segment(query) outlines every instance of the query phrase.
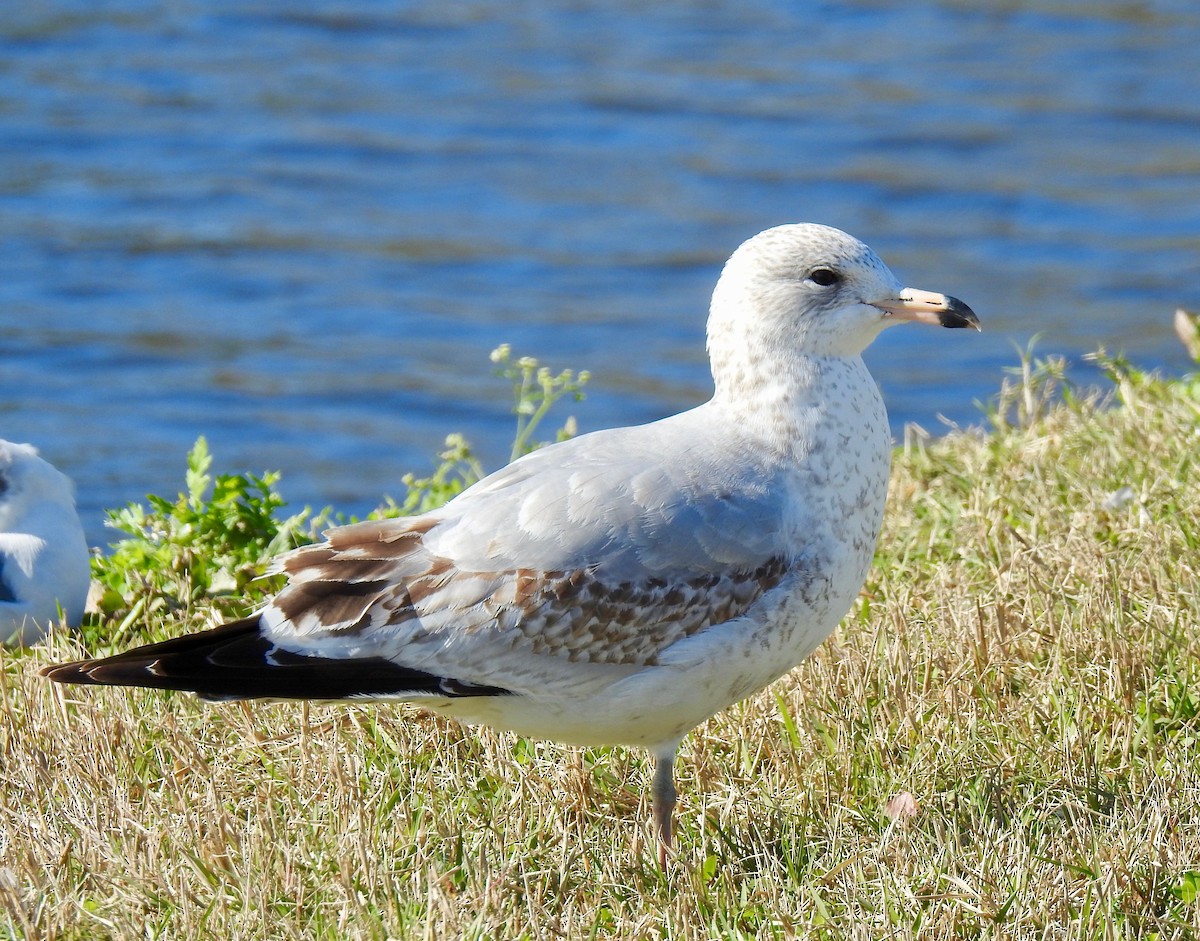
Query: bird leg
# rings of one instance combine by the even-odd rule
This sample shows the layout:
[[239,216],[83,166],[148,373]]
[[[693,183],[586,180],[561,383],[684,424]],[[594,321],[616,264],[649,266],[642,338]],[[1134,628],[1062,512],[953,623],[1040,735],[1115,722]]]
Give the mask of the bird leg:
[[658,856],[660,867],[665,869],[667,856],[672,846],[673,830],[673,813],[676,803],[677,794],[673,779],[673,767],[675,748],[671,747],[670,751],[655,753],[655,768],[652,787],[652,814],[658,837]]

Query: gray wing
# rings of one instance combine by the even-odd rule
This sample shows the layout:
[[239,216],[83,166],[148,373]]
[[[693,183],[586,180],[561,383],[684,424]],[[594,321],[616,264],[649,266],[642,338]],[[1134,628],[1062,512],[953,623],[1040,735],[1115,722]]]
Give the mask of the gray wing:
[[783,556],[778,532],[781,512],[771,476],[750,454],[688,447],[702,408],[651,425],[600,432],[537,451],[479,482],[442,509],[420,517],[352,525],[329,531],[328,541],[284,556],[277,567],[290,581],[261,615],[267,631],[281,647],[328,657],[384,656],[407,667],[518,691],[550,671],[576,683],[589,674],[608,681],[651,665],[670,644],[740,615],[783,578],[791,561]]
[[653,424],[598,432],[529,454],[470,488],[438,514],[442,522],[426,539],[427,546],[462,567],[480,571],[503,570],[518,566],[548,570],[588,568],[610,579],[633,580],[664,573],[710,572],[755,565],[777,552],[782,497],[774,473],[736,440],[724,448],[688,446],[697,439],[705,412],[698,409]]

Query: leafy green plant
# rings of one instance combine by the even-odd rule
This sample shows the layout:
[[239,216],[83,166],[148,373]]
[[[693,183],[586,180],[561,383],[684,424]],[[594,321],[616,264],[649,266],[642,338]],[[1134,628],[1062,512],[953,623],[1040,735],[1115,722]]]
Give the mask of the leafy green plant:
[[327,514],[313,516],[309,508],[281,518],[276,514],[286,503],[275,487],[281,476],[277,473],[211,475],[212,458],[205,438],[199,438],[187,457],[186,490],[173,500],[149,494],[146,506],[135,503],[108,513],[107,525],[126,536],[111,546],[111,554],[94,559],[92,576],[103,587],[98,606],[108,618],[125,614],[136,606],[145,612],[183,609],[202,599],[234,594],[252,602],[261,596],[266,586],[254,586],[263,561],[283,550],[311,541],[312,533]]

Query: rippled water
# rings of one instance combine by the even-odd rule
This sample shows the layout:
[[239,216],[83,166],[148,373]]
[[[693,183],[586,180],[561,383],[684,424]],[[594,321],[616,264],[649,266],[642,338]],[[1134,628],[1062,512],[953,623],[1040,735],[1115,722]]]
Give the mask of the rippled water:
[[290,499],[362,512],[398,488],[402,470],[426,468],[446,431],[465,430],[494,467],[508,450],[506,391],[489,378],[488,351],[503,340],[552,364],[591,369],[597,378],[578,414],[583,429],[654,419],[708,396],[702,321],[721,261],[744,238],[776,222],[807,220],[839,225],[873,244],[907,284],[964,297],[985,319],[983,336],[910,328],[888,332],[869,353],[895,422],[971,421],[1031,335],[1075,360],[1101,343],[1173,371],[1189,366],[1168,328],[1173,308],[1200,298],[1200,7],[1191,0],[894,4],[458,2],[426,4],[232,2],[106,3],[47,0],[0,11],[0,436],[33,442],[76,479],[88,531],[102,542],[102,508],[181,486],[184,451],[203,432],[224,470],[283,469]]

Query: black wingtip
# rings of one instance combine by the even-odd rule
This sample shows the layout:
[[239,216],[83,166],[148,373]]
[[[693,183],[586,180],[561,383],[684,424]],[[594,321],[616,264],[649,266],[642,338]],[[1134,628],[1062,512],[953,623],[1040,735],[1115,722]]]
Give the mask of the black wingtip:
[[110,657],[51,665],[42,669],[40,674],[57,683],[142,687],[192,692],[207,700],[272,699],[308,700],[390,699],[511,695],[511,691],[409,668],[382,657],[331,658],[304,655],[283,648],[263,634],[257,615],[219,627],[144,646]]
[[163,659],[202,657],[235,641],[259,635],[257,615],[219,627],[140,647],[110,657],[89,659],[49,665],[40,671],[41,675],[57,683],[85,685],[132,686],[155,688],[192,690],[184,675],[173,677],[167,671],[155,669]]
[[72,662],[50,665],[42,668],[38,674],[58,683],[71,684],[87,684],[96,685],[98,681],[91,678],[87,671],[89,667],[98,662],[94,660],[82,660]]

